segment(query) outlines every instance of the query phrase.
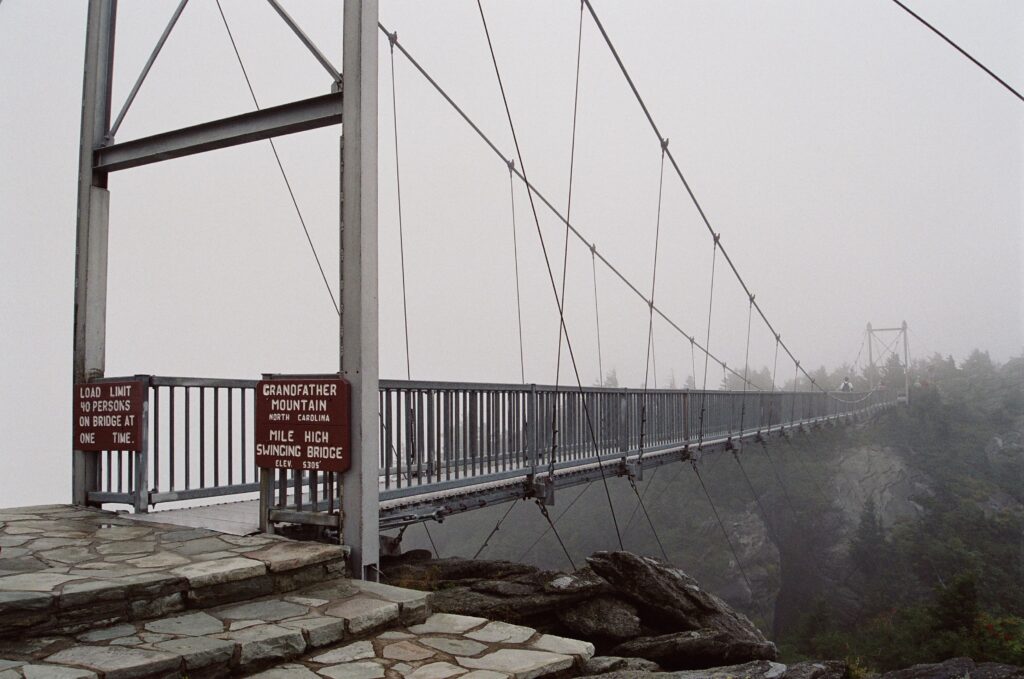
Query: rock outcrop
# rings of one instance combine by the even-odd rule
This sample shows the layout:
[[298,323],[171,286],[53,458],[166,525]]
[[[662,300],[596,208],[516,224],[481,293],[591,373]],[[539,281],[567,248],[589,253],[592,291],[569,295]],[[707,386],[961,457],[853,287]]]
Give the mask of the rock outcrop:
[[[433,590],[432,607],[437,611],[484,617],[535,627],[546,632],[591,640],[599,650],[613,655],[647,659],[670,670],[706,668],[758,660],[775,660],[777,650],[748,619],[714,595],[704,590],[687,574],[655,559],[624,552],[597,552],[588,559],[588,566],[572,574],[544,571],[520,564],[456,559],[427,560],[415,554],[385,566],[385,575],[391,584]],[[629,665],[621,671],[641,671],[639,666]]]
[[[843,679],[846,675],[846,664],[838,661],[812,662],[803,662],[790,665],[764,660],[706,669],[667,672],[656,672],[626,668],[614,670],[599,674],[588,675],[585,679]],[[592,662],[600,659],[595,657]]]
[[972,679],[1024,679],[1024,667],[988,662],[977,663],[969,657],[958,657],[949,659],[941,663],[920,664],[883,674],[878,679],[961,679],[965,677]]

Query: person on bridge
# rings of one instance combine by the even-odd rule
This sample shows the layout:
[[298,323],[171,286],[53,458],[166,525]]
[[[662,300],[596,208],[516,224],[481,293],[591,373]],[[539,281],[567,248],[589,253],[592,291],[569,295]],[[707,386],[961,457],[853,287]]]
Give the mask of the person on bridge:
[[840,387],[840,392],[853,392],[853,386],[849,377],[847,375],[844,380]]

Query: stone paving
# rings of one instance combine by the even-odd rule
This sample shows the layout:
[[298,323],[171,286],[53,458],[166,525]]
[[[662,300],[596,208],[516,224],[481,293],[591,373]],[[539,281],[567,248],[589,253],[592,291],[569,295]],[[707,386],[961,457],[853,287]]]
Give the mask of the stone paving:
[[111,512],[63,505],[0,509],[0,637],[57,632],[76,632],[97,625],[168,614],[190,608],[200,608],[289,590],[344,573],[345,548],[335,545],[292,542],[276,536],[234,536],[203,529],[159,524],[141,524]]
[[73,636],[53,636],[0,643],[0,679],[99,679],[135,679],[147,677],[211,677],[249,675],[269,679],[397,679],[402,676],[411,679],[529,679],[563,673],[590,658],[595,650],[589,643],[541,634],[533,629],[479,618],[446,614],[428,616],[428,594],[374,583],[337,579],[282,595],[151,620],[101,627]]
[[141,525],[116,514],[66,505],[0,510],[0,679],[119,679],[254,676],[264,679],[522,679],[569,675],[595,652],[589,643],[542,634],[530,628],[473,617],[430,613],[428,593],[342,578],[344,550],[338,546],[294,542],[271,536],[241,537],[159,524]]

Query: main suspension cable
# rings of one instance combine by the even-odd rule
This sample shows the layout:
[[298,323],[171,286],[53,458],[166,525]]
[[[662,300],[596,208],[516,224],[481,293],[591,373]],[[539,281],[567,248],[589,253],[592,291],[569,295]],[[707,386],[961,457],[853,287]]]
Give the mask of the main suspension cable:
[[[525,186],[532,203],[534,196],[560,221],[565,224],[577,239],[595,255],[629,290],[647,305],[648,300],[645,294],[628,278],[585,237],[535,185],[531,183],[521,169],[513,168],[513,172]],[[440,84],[433,78],[410,52],[398,41],[395,46],[420,74],[506,166],[512,161],[505,156],[490,137],[484,132]],[[671,328],[691,342],[698,349],[712,360],[721,365],[723,361],[705,348],[694,336],[688,333],[662,309],[655,305],[654,310]],[[383,34],[391,36],[386,26],[379,22],[378,27]],[[729,372],[742,380],[742,375],[730,367]],[[553,273],[549,271],[549,278],[553,279]],[[545,250],[542,240],[542,250]],[[750,387],[757,389],[756,385]]]
[[1024,102],[1024,96],[992,71],[980,62],[955,42],[905,5],[899,0],[891,0],[897,5],[941,38],[1000,84],[1022,102]]
[[[336,300],[313,242],[289,179],[277,150],[273,139],[268,139],[269,144],[299,220],[333,306],[337,314],[341,315],[340,308]],[[261,110],[260,106],[231,30],[230,26],[221,5],[220,0],[216,0],[217,7],[238,63],[246,83],[256,110]]]
[[[649,123],[652,130],[659,140],[664,138],[637,87],[627,69],[604,26],[597,15],[590,0],[582,0],[594,21]],[[719,244],[720,234],[715,232],[708,217],[684,175],[672,152],[668,149],[667,156],[672,166],[695,207],[709,234],[721,249],[722,254],[737,280],[748,297],[753,295],[725,248]],[[759,304],[755,302],[754,307],[772,334],[779,335]],[[792,359],[797,358],[784,342],[780,345]],[[827,395],[833,396],[811,379],[811,384]],[[810,375],[804,370],[805,373],[810,380]]]

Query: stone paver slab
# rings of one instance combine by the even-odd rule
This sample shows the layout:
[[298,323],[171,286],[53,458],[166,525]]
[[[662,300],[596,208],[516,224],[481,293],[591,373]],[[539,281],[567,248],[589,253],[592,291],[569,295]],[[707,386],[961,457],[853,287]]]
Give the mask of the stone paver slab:
[[487,670],[475,670],[461,676],[461,679],[507,679],[508,675],[504,673]]
[[410,662],[427,659],[435,655],[435,651],[423,647],[411,641],[405,641],[394,642],[384,647],[381,654],[383,658]]
[[545,634],[536,640],[531,646],[537,649],[567,655],[575,655],[580,657],[585,660],[593,656],[595,650],[593,644],[585,641]]
[[408,627],[409,631],[415,634],[423,634],[446,633],[455,634],[464,633],[487,622],[484,618],[443,613],[438,613],[433,615],[423,623]]
[[226,620],[246,620],[250,619],[274,622],[307,614],[309,607],[277,599],[268,599],[268,600],[246,603],[218,609],[213,612],[217,617]]
[[25,678],[26,679],[95,679],[97,675],[93,672],[78,668],[64,667],[56,665],[44,665],[32,664],[20,668]]
[[184,659],[187,669],[196,669],[216,665],[226,665],[234,654],[235,642],[207,637],[193,637],[191,638],[175,639],[157,643],[154,647],[160,650],[179,655]]
[[219,584],[257,577],[266,573],[266,568],[262,562],[242,557],[189,564],[172,569],[171,573],[188,579],[189,583],[192,587],[201,587]]
[[145,625],[146,630],[150,632],[183,636],[200,636],[219,633],[224,630],[224,624],[219,620],[204,612],[198,612],[157,620],[150,622]]
[[325,667],[318,670],[319,674],[334,679],[379,679],[384,676],[385,670],[383,666],[374,662],[368,661],[363,661]]
[[303,665],[293,664],[287,664],[251,676],[250,679],[320,679],[319,675],[315,674]]
[[345,553],[341,546],[313,543],[302,543],[302,549],[297,549],[295,543],[276,543],[264,548],[246,553],[248,558],[264,561],[271,572],[278,572],[291,570],[305,566],[343,558]]
[[447,662],[436,662],[421,666],[413,671],[405,675],[406,679],[447,679],[451,677],[467,673],[466,669],[451,664]]
[[0,577],[0,591],[18,591],[49,592],[55,587],[70,581],[81,579],[81,576],[76,576],[57,573],[43,572],[17,574]]
[[137,632],[134,625],[125,623],[99,629],[93,630],[78,636],[78,640],[85,642],[94,642],[105,641],[133,635]]
[[257,661],[268,660],[289,659],[302,654],[306,648],[306,643],[301,631],[286,628],[271,624],[267,624],[229,633],[222,638],[240,642],[240,648],[239,663],[244,666]]
[[77,646],[59,652],[48,657],[46,661],[62,664],[80,665],[95,671],[102,672],[106,679],[130,679],[164,673],[176,668],[180,665],[180,658],[176,655],[150,650],[118,646]]
[[128,559],[126,562],[140,568],[164,568],[182,565],[189,563],[188,559],[170,552],[158,552],[148,556]]
[[283,599],[289,602],[311,607],[319,607],[331,602],[329,599],[325,599],[301,596],[288,596]]
[[327,664],[344,663],[369,658],[375,657],[375,652],[371,641],[358,641],[313,657],[311,660],[318,663]]
[[487,649],[487,645],[468,639],[456,639],[444,637],[421,637],[418,641],[422,644],[451,655],[466,656],[475,656]]
[[506,673],[510,675],[515,679],[534,679],[539,676],[556,672],[567,669],[573,665],[575,659],[571,656],[541,651],[521,649],[501,649],[477,658],[456,657],[456,659],[461,666],[471,669],[480,669]]
[[468,638],[487,643],[499,643],[516,644],[525,642],[535,634],[535,630],[531,628],[498,621],[493,621],[481,628],[465,634]]
[[51,594],[43,592],[12,591],[8,592],[0,591],[0,613],[12,611],[35,610],[42,610],[50,607],[53,602],[54,598]]
[[153,540],[126,540],[119,542],[113,542],[100,544],[95,548],[98,553],[104,555],[129,555],[155,552],[156,547],[156,542]]
[[281,623],[282,626],[294,629],[299,629],[305,632],[310,648],[317,648],[338,642],[345,636],[345,624],[344,620],[328,616],[320,617],[286,621]]
[[333,616],[343,618],[348,621],[348,628],[351,633],[358,634],[389,623],[397,619],[399,615],[399,604],[362,597],[356,597],[328,609],[327,614]]

